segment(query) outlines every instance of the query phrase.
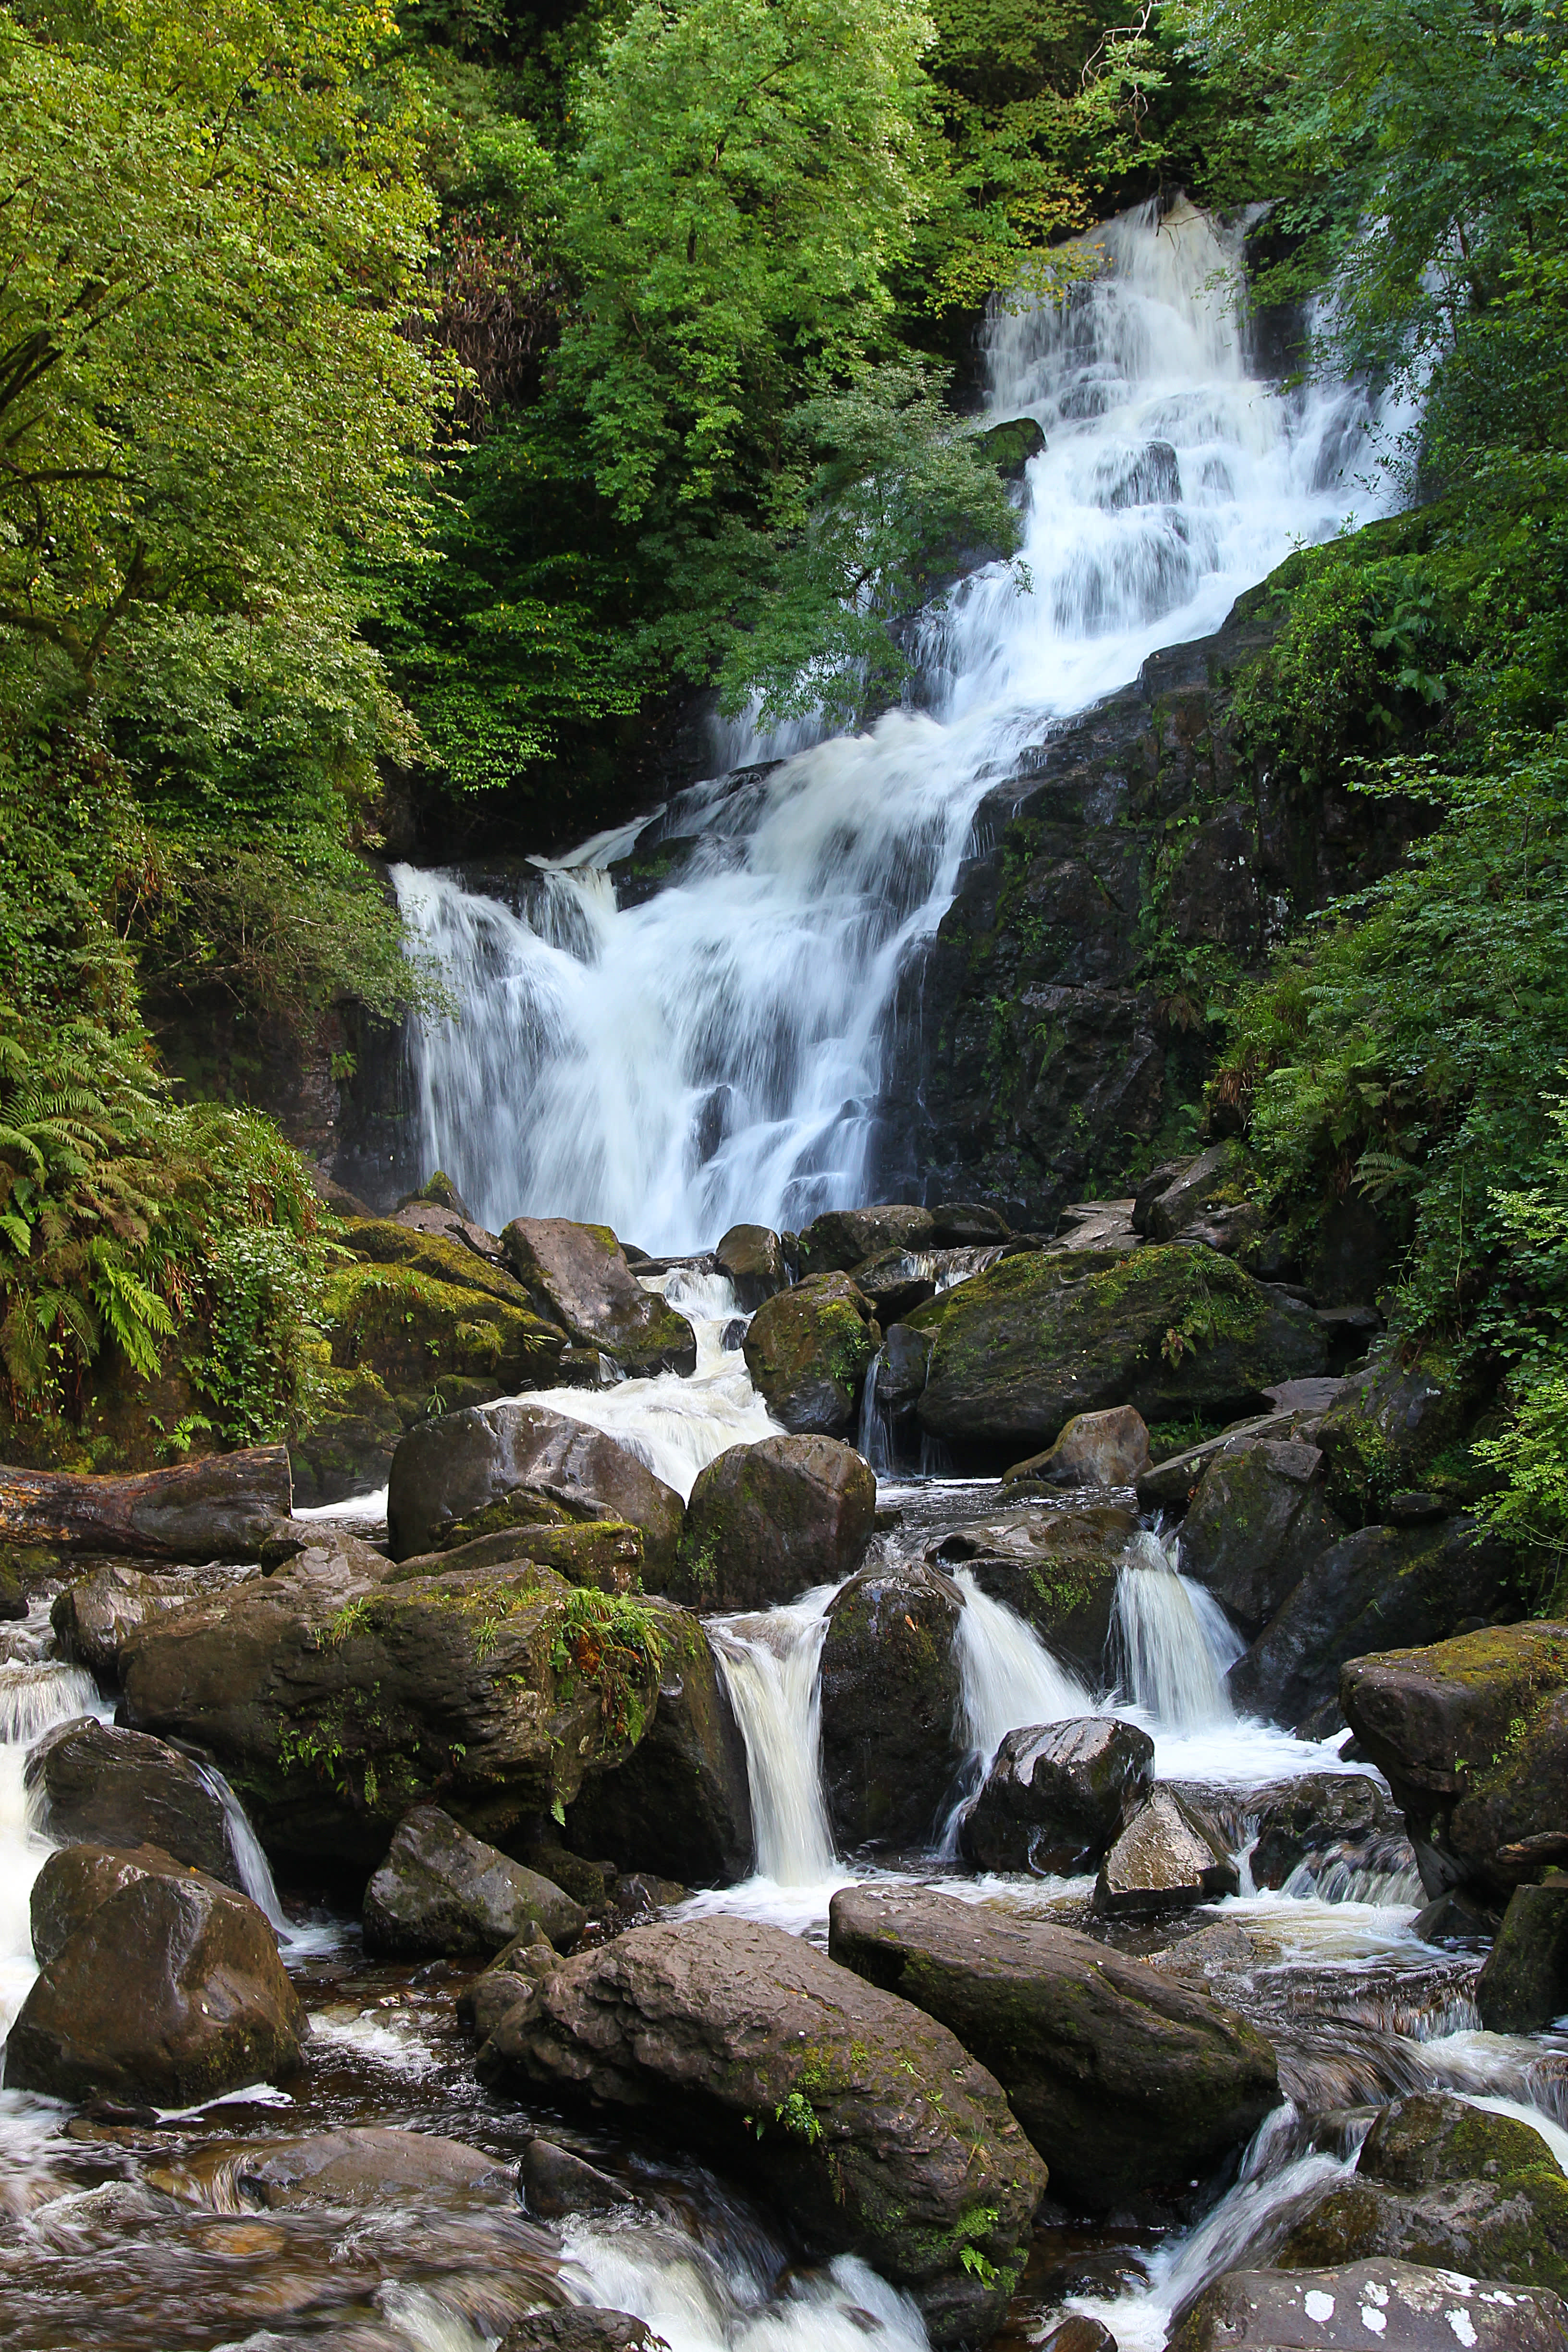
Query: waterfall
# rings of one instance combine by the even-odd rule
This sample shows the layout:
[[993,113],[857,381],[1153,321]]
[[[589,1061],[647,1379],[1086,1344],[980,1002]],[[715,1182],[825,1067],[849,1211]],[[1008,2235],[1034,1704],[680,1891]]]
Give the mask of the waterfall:
[[[27,1752],[51,1727],[84,1715],[105,1713],[93,1676],[84,1669],[57,1662],[21,1658],[0,1665],[0,2042],[4,2039],[37,1973],[31,1941],[30,1897],[33,1883],[51,1848],[34,1828],[32,1802],[23,1782]],[[47,1618],[38,1620],[38,1638],[47,1634]]]
[[824,1585],[793,1604],[757,1614],[709,1621],[707,1626],[745,1746],[753,1819],[756,1874],[784,1887],[818,1886],[834,1873],[836,1857],[821,1781],[819,1659],[826,1631],[826,1611],[838,1587]]
[[1069,1719],[1096,1712],[1095,1701],[1081,1682],[1056,1659],[1030,1626],[1012,1610],[983,1592],[969,1570],[958,1569],[954,1577],[966,1600],[954,1637],[960,1670],[962,1714],[976,1783],[984,1775],[1007,1730]]
[[[691,787],[650,818],[544,862],[510,904],[468,893],[456,876],[395,866],[393,878],[408,927],[445,968],[459,1016],[413,1030],[408,1045],[421,1164],[444,1167],[491,1227],[523,1211],[604,1221],[647,1250],[689,1250],[742,1219],[796,1228],[819,1211],[876,1197],[879,1123],[899,980],[949,907],[979,803],[1059,720],[1131,680],[1149,653],[1217,628],[1235,599],[1300,544],[1382,509],[1355,478],[1373,419],[1361,393],[1345,388],[1283,389],[1250,375],[1237,273],[1242,224],[1225,229],[1184,205],[1161,218],[1150,205],[1095,233],[1100,271],[1066,301],[998,308],[986,333],[990,417],[1036,416],[1047,438],[1025,483],[1026,588],[1008,566],[971,576],[919,632],[922,709],[890,711],[862,735],[819,740],[809,724],[770,744],[732,736],[722,753],[738,770]],[[619,906],[611,866],[635,845],[664,860],[664,879],[635,905]],[[763,773],[738,763],[788,753]]]
[[890,1416],[879,1396],[879,1375],[885,1360],[885,1349],[879,1347],[867,1370],[862,1394],[856,1447],[878,1477],[889,1477],[896,1470]]
[[285,1936],[291,1934],[289,1924],[282,1909],[268,1859],[247,1815],[226,1777],[214,1765],[197,1760],[195,1768],[222,1804],[227,1842],[243,1892],[260,1909],[272,1927]]
[[1174,1730],[1194,1730],[1223,1724],[1235,1716],[1225,1675],[1245,1647],[1211,1593],[1183,1575],[1157,1534],[1142,1532],[1131,1539],[1119,1579],[1115,1601],[1117,1635],[1133,1704],[1161,1725]]

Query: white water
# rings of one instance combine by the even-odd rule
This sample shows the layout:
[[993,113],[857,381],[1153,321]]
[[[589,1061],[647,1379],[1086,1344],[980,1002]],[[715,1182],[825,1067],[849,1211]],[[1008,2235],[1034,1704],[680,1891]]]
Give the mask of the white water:
[[[443,1166],[492,1227],[522,1211],[602,1220],[645,1249],[689,1250],[741,1219],[796,1227],[820,1210],[876,1197],[876,1131],[899,974],[947,908],[978,803],[1058,719],[1131,680],[1151,651],[1211,632],[1237,597],[1289,551],[1381,507],[1356,476],[1368,461],[1367,415],[1358,394],[1332,387],[1283,392],[1249,375],[1234,280],[1235,238],[1182,205],[1161,225],[1147,207],[1097,234],[1103,273],[1068,303],[999,312],[989,333],[990,417],[1037,416],[1049,445],[1028,470],[1024,553],[1032,586],[1003,566],[973,575],[922,631],[926,709],[890,712],[864,735],[814,743],[762,778],[717,778],[681,794],[646,828],[643,846],[679,842],[690,853],[672,882],[636,907],[619,908],[606,866],[632,846],[636,827],[596,837],[567,860],[542,862],[520,909],[465,892],[454,877],[395,867],[399,904],[412,929],[446,967],[461,1017],[418,1031],[410,1046],[423,1164]],[[782,747],[731,742],[737,762]]]
[[[0,2042],[5,2039],[37,1971],[31,1941],[30,1902],[32,1885],[53,1846],[33,1826],[31,1803],[23,1782],[27,1751],[53,1727],[86,1714],[105,1714],[94,1679],[85,1669],[37,1659],[22,1659],[0,1664]],[[48,1632],[47,1617],[38,1622],[36,1638],[40,1647]]]
[[274,1928],[290,1937],[289,1923],[284,1914],[268,1859],[245,1811],[226,1777],[214,1765],[198,1763],[196,1768],[223,1806],[226,1838],[242,1891],[256,1904]]
[[1132,1540],[1119,1580],[1116,1601],[1117,1631],[1133,1704],[1163,1725],[1183,1733],[1223,1725],[1235,1716],[1225,1675],[1246,1647],[1211,1593],[1178,1572],[1179,1552],[1151,1531],[1141,1531]]
[[755,1614],[708,1621],[708,1629],[745,1745],[753,1818],[755,1875],[777,1886],[795,1889],[819,1888],[834,1877],[836,1857],[820,1776],[820,1692],[817,1668],[826,1631],[826,1611],[838,1587],[823,1585],[791,1605]]

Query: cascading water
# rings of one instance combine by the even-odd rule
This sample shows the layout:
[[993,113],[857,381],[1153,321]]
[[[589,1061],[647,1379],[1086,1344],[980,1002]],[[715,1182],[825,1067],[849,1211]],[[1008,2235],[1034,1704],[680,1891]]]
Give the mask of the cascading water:
[[[1233,601],[1290,551],[1380,507],[1380,495],[1355,481],[1371,420],[1362,396],[1342,387],[1285,392],[1250,375],[1235,273],[1240,238],[1184,205],[1160,219],[1150,205],[1097,233],[1102,272],[1067,302],[999,310],[988,331],[989,415],[1037,417],[1048,441],[1027,472],[1025,547],[1030,585],[996,565],[970,578],[920,634],[925,709],[889,712],[868,734],[812,743],[766,773],[719,777],[681,794],[641,832],[671,860],[670,879],[637,904],[619,908],[607,866],[637,840],[637,827],[597,837],[569,859],[542,865],[519,907],[468,894],[456,877],[398,866],[393,876],[408,925],[446,968],[462,1017],[416,1031],[410,1044],[421,1157],[450,1173],[478,1214],[495,1227],[521,1211],[603,1220],[646,1249],[691,1249],[741,1219],[797,1227],[820,1210],[875,1196],[878,1120],[897,982],[949,905],[976,807],[1052,723],[1131,679],[1149,653],[1217,627]],[[728,755],[755,761],[789,746],[733,740]]]
[[745,1745],[752,1809],[756,1875],[782,1887],[816,1888],[834,1874],[836,1856],[820,1778],[820,1695],[817,1668],[826,1631],[826,1612],[837,1587],[823,1586],[788,1605],[759,1614],[710,1621],[708,1629]]
[[1117,1633],[1133,1704],[1162,1724],[1181,1732],[1223,1724],[1235,1715],[1225,1675],[1245,1647],[1212,1594],[1179,1571],[1179,1552],[1152,1532],[1142,1531],[1132,1538],[1119,1578],[1116,1600]]

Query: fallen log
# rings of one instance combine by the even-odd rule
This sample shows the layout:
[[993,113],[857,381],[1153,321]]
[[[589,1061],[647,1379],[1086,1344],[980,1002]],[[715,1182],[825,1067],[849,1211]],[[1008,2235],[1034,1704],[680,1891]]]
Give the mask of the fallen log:
[[288,1448],[280,1444],[216,1455],[139,1475],[78,1475],[0,1466],[0,1545],[44,1547],[72,1553],[100,1553],[190,1561],[256,1557],[277,1522],[291,1513],[292,1491]]

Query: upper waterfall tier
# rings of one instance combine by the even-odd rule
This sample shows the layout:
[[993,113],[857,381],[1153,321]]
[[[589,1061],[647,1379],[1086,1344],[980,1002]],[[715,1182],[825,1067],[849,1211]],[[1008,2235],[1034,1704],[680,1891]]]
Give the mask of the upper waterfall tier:
[[[1282,388],[1251,373],[1237,266],[1239,235],[1182,205],[1161,220],[1150,205],[1097,233],[1102,268],[1061,307],[999,308],[986,338],[993,417],[1036,416],[1047,438],[1025,483],[1025,580],[1000,564],[971,575],[918,634],[924,709],[891,711],[865,734],[819,741],[756,773],[785,744],[732,739],[727,755],[752,767],[692,787],[649,824],[542,866],[520,907],[469,894],[449,875],[395,868],[402,911],[447,970],[462,1014],[411,1039],[421,1160],[451,1174],[477,1214],[495,1227],[522,1211],[606,1222],[647,1250],[692,1248],[742,1219],[798,1227],[820,1211],[871,1197],[897,982],[951,902],[976,807],[1051,725],[1133,678],[1149,653],[1214,630],[1236,599],[1298,544],[1375,513],[1390,494],[1369,484],[1375,418],[1350,387]],[[637,904],[620,907],[606,867],[640,833],[669,845],[668,879]]]

